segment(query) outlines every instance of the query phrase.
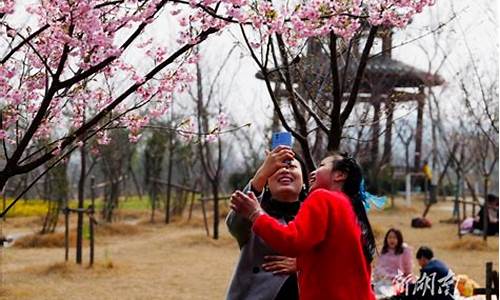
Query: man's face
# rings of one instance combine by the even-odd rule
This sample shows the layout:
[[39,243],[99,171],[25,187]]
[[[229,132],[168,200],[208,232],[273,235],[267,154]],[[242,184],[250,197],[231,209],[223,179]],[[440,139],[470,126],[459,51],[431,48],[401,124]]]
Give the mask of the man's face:
[[428,264],[429,260],[426,258],[422,257],[422,258],[417,259],[418,263],[421,268],[423,268]]

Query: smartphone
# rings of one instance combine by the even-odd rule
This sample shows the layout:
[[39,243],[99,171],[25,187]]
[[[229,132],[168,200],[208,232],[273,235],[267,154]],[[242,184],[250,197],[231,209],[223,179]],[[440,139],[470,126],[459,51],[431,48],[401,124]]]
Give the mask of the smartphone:
[[287,146],[291,148],[292,146],[292,136],[290,132],[278,132],[272,134],[271,149],[275,149],[277,147],[281,145],[283,145]]

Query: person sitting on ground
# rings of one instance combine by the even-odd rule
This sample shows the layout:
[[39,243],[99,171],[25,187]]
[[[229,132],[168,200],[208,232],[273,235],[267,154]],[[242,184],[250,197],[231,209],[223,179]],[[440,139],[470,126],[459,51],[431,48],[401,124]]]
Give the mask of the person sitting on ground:
[[370,283],[371,263],[376,250],[375,241],[364,206],[365,194],[360,192],[362,188],[362,171],[356,160],[346,154],[335,153],[326,157],[310,177],[310,193],[301,207],[295,219],[286,225],[278,222],[263,211],[253,193],[246,194],[239,191],[234,192],[231,199],[231,208],[251,221],[254,232],[273,248],[285,255],[297,257],[297,262],[299,285],[299,299],[306,300],[334,299],[339,300],[366,300],[375,299]]
[[[273,250],[263,241],[254,234],[251,228],[252,224],[246,219],[231,210],[226,219],[226,223],[230,232],[237,241],[241,251],[239,261],[234,272],[226,297],[229,300],[259,299],[266,300],[275,300],[282,299],[291,300],[298,299],[298,293],[296,271],[296,258],[285,257]],[[251,191],[259,196],[258,200],[265,212],[283,224],[293,220],[307,194],[307,189],[304,184],[306,176],[304,172],[305,168],[289,147],[279,146],[269,153],[264,161],[244,190],[245,193]]]
[[455,299],[455,287],[456,283],[453,272],[442,261],[435,259],[433,251],[429,247],[423,246],[417,250],[416,257],[421,268],[420,273],[420,277],[408,289],[407,295],[410,295],[409,299],[428,300],[450,300]]
[[[487,212],[486,216],[487,220],[487,235],[493,235],[498,234],[499,230],[499,197],[492,194],[488,194],[486,202]],[[483,231],[485,214],[484,213],[484,205],[480,210],[478,214],[474,219],[473,225],[473,229]]]
[[377,259],[373,274],[373,283],[376,295],[387,297],[392,296],[396,293],[393,282],[397,277],[403,278],[407,278],[412,275],[413,261],[412,249],[403,241],[403,236],[400,230],[391,227],[387,232],[384,238],[384,243],[380,255]]

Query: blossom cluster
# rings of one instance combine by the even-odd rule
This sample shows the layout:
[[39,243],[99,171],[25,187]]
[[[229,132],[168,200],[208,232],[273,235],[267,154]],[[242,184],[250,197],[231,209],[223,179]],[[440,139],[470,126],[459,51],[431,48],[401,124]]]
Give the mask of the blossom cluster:
[[[434,0],[371,0],[367,1],[357,0],[315,0],[307,1],[303,0],[282,2],[237,0],[224,0],[220,1],[208,0],[190,0],[191,6],[195,8],[202,7],[206,10],[199,9],[197,14],[193,14],[188,16],[184,15],[179,18],[180,26],[192,28],[194,23],[201,22],[209,26],[223,26],[220,22],[214,24],[214,19],[208,15],[204,11],[218,7],[218,14],[225,20],[250,25],[252,29],[260,33],[260,40],[251,42],[254,47],[260,46],[267,37],[276,33],[282,34],[289,46],[299,45],[306,38],[316,36],[323,36],[333,31],[337,35],[347,40],[353,37],[362,27],[363,22],[378,26],[403,27],[412,19],[414,15],[421,12],[424,7],[433,5]],[[174,14],[180,14],[177,9]],[[185,31],[184,36],[190,36]]]
[[[241,24],[255,32],[250,43],[254,47],[259,47],[273,34],[281,34],[289,47],[295,47],[309,37],[325,35],[331,33],[348,40],[367,23],[372,25],[403,27],[426,6],[432,5],[434,0],[297,0],[276,2],[257,0],[170,0],[132,0],[114,1],[92,0],[39,0],[22,11],[35,19],[37,23],[21,28],[11,25],[20,4],[13,0],[2,0],[0,4],[0,69],[0,106],[1,116],[0,139],[14,144],[28,132],[29,128],[35,126],[33,140],[54,140],[66,136],[95,118],[105,115],[113,119],[112,125],[121,124],[129,129],[129,139],[134,142],[138,140],[142,128],[152,119],[162,117],[171,105],[173,95],[184,91],[193,82],[194,66],[201,57],[196,51],[186,51],[169,61],[169,56],[200,42],[204,32],[221,32],[233,24]],[[160,18],[177,18],[178,26],[167,30],[176,31],[177,45],[164,45],[151,38],[143,37],[145,28]],[[227,123],[227,117],[221,113],[213,130],[205,137],[206,141],[214,140]],[[130,63],[128,53],[132,48],[144,55],[137,63]],[[167,66],[151,75],[144,71],[146,60],[152,65],[151,72],[168,61]],[[110,137],[104,132],[97,134],[98,144],[109,144]],[[184,124],[185,132],[194,132],[192,119]],[[54,151],[60,151],[60,144]]]
[[[0,133],[0,139],[13,144],[25,134],[39,112],[44,111],[32,140],[55,138],[67,135],[104,110],[108,109],[124,90],[116,87],[118,82],[138,85],[136,92],[122,105],[114,106],[115,116],[130,111],[129,107],[142,107],[145,102],[153,103],[143,111],[156,118],[165,114],[171,101],[173,93],[181,91],[193,80],[189,66],[183,66],[177,61],[156,76],[154,81],[146,82],[143,67],[139,64],[129,63],[124,53],[126,48],[124,36],[131,36],[140,24],[147,24],[153,21],[152,16],[160,9],[163,2],[158,0],[148,1],[127,0],[120,3],[93,0],[86,1],[42,0],[26,7],[26,13],[36,18],[37,22],[25,28],[15,28],[9,25],[9,15],[0,26],[0,35],[8,37],[11,43],[0,42],[1,53],[8,53],[12,51],[0,65],[0,109],[2,113]],[[142,41],[138,37],[134,47],[145,52],[147,58],[151,59],[153,67],[166,59],[169,54],[164,46],[155,44],[152,39]],[[118,121],[129,128],[131,141],[136,141],[139,134],[137,124],[126,117],[117,117]],[[0,13],[14,13],[15,1],[4,1],[0,6]],[[99,142],[105,144],[110,141],[106,133],[99,133],[97,137]],[[27,45],[14,51],[13,46],[21,44],[30,39]],[[74,80],[85,71],[91,74],[86,78]],[[182,61],[187,61],[189,57],[183,57]]]
[[4,1],[0,2],[0,15],[3,14],[10,14],[14,12],[14,8],[15,4],[14,0],[2,0]]
[[183,138],[188,141],[194,141],[197,137],[197,142],[206,142],[210,143],[216,141],[224,130],[229,127],[229,119],[226,113],[220,112],[216,119],[216,123],[208,132],[204,133],[196,132],[197,125],[193,117],[188,117],[183,120],[176,126],[176,130],[179,134]]

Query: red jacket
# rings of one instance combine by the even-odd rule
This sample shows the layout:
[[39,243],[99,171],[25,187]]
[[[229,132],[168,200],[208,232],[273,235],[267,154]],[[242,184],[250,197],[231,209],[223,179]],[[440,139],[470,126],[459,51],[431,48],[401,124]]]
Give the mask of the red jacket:
[[254,232],[276,251],[288,256],[297,257],[300,300],[375,300],[370,281],[370,267],[367,263],[363,253],[361,238],[361,230],[358,224],[350,201],[344,193],[319,189],[312,192],[301,207],[295,219],[286,225],[279,224],[274,218],[267,215],[262,215],[255,220],[253,227]]

